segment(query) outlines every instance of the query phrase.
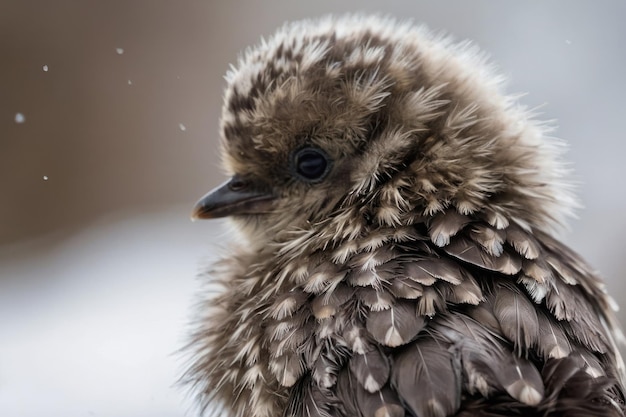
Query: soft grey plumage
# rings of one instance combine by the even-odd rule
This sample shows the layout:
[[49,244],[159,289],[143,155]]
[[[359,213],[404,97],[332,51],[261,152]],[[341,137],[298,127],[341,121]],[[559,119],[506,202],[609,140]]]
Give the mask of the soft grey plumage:
[[201,199],[194,215],[203,218],[232,216],[239,233],[227,255],[210,272],[210,282],[223,286],[219,295],[204,300],[189,349],[194,360],[184,378],[197,390],[202,407],[235,417],[318,416],[356,417],[533,416],[624,416],[624,367],[615,343],[619,333],[604,285],[580,258],[551,235],[574,206],[559,158],[559,145],[514,99],[501,94],[500,79],[473,46],[432,35],[424,29],[377,17],[345,17],[290,23],[256,48],[248,50],[228,74],[222,119],[223,161],[233,180]]

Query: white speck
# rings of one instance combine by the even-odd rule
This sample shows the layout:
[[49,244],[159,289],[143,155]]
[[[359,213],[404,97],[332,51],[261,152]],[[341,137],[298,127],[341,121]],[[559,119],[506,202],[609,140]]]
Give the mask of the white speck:
[[49,177],[45,175],[43,177],[44,182],[45,181],[47,181]]
[[122,55],[124,53],[124,49],[122,48],[116,48],[116,52],[118,55]]
[[180,80],[180,76],[176,76],[176,79]]
[[44,72],[48,72],[49,68],[48,65],[43,65],[43,66],[42,68]]
[[128,85],[132,85],[133,84],[131,80],[129,80],[127,81]]
[[14,119],[16,123],[20,124],[25,122],[25,116],[21,113],[16,113],[15,117]]
[[569,45],[570,45],[573,43],[569,40],[565,40],[565,43]]
[[187,129],[185,125],[181,123],[179,123],[179,129],[184,132]]

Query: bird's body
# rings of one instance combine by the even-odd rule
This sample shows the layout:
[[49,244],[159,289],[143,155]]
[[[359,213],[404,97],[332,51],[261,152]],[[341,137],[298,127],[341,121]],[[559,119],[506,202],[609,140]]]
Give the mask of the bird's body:
[[430,35],[427,31],[381,18],[348,17],[287,25],[266,42],[248,52],[229,74],[222,121],[224,162],[233,180],[198,202],[197,217],[233,216],[241,232],[230,253],[215,265],[210,281],[222,285],[221,293],[204,301],[191,346],[195,358],[186,378],[199,391],[203,405],[235,417],[316,416],[358,417],[531,416],[624,416],[624,370],[616,344],[615,319],[602,283],[582,259],[550,234],[573,206],[558,158],[558,147],[514,100],[501,94],[499,80],[473,47]]

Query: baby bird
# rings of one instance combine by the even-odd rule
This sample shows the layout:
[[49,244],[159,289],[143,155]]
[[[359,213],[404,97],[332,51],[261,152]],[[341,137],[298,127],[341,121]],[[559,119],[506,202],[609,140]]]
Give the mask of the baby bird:
[[552,236],[574,205],[559,156],[560,146],[526,110],[501,91],[501,80],[475,47],[430,34],[426,29],[380,17],[350,16],[287,24],[259,46],[248,50],[228,73],[221,125],[223,162],[232,179],[203,197],[195,206],[195,218],[231,217],[239,234],[209,275],[222,290],[203,301],[189,350],[194,360],[183,379],[194,387],[204,411],[232,417],[267,417],[624,416],[624,368],[616,343],[619,334],[612,306],[602,282],[577,254]]

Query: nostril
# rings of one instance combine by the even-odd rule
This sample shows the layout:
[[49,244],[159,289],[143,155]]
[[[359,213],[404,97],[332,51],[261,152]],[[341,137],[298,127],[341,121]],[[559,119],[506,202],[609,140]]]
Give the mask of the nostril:
[[247,184],[245,181],[239,178],[234,177],[229,183],[229,189],[232,191],[240,191],[245,188],[246,188]]

